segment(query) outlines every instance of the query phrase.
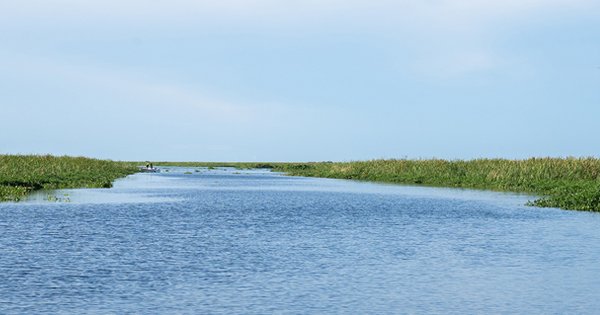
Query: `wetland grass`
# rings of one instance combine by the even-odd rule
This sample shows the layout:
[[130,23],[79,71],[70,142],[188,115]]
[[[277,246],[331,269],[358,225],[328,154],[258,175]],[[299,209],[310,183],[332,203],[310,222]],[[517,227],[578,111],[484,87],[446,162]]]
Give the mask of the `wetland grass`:
[[596,158],[551,158],[533,158],[522,160],[492,159],[458,160],[449,161],[440,159],[414,160],[405,159],[377,160],[336,163],[295,163],[281,164],[275,169],[292,175],[301,176],[352,179],[397,183],[429,185],[434,186],[461,187],[533,193],[543,197],[527,204],[542,207],[556,207],[569,210],[600,211],[600,160]]
[[129,162],[119,162],[81,157],[74,157],[64,156],[58,157],[50,155],[0,155],[0,201],[9,200],[17,201],[28,192],[39,189],[89,188],[105,188],[112,187],[112,183],[115,179],[129,175],[138,171],[137,164]]
[[[280,165],[289,163],[274,163],[252,162],[169,162],[163,161],[165,162],[155,162],[154,165],[159,165],[165,167],[171,166],[172,167],[204,167],[209,170],[213,170],[217,167],[233,167],[240,170],[242,169],[261,168],[275,169]],[[143,163],[141,162],[135,162],[138,163]]]
[[233,167],[237,169],[260,168],[268,168],[295,176],[317,177],[362,180],[393,183],[414,184],[445,187],[459,187],[518,192],[525,192],[544,196],[527,204],[542,207],[556,207],[564,209],[600,212],[600,160],[592,157],[584,158],[553,158],[547,157],[520,160],[494,159],[456,160],[430,159],[385,159],[365,161],[341,162],[277,163],[257,163],[247,162],[239,163],[197,162],[157,162],[156,165],[198,167]]

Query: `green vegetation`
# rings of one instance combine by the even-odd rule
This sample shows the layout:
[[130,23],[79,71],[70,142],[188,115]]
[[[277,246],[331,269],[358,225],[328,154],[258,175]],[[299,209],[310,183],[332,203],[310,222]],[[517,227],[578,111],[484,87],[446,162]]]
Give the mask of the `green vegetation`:
[[274,163],[252,162],[153,162],[154,165],[166,167],[166,166],[175,167],[205,167],[210,170],[212,170],[216,167],[233,167],[237,169],[263,168],[275,169],[281,165],[289,163]]
[[[295,176],[319,177],[364,180],[383,182],[437,186],[474,188],[532,193],[543,197],[528,204],[536,206],[600,212],[600,159],[591,158],[532,158],[524,160],[493,159],[459,160],[450,161],[438,159],[419,160],[399,159],[345,162],[275,163],[181,162],[154,162],[155,166],[206,167],[210,169],[217,167],[233,167],[237,169],[268,168]],[[46,188],[110,187],[115,179],[138,171],[137,165],[142,165],[147,162],[118,162],[77,157],[63,157],[28,155],[0,155],[0,200],[17,200],[23,195],[32,190]]]
[[269,168],[296,176],[318,177],[363,180],[394,183],[415,184],[433,186],[458,187],[533,193],[543,197],[528,204],[541,207],[556,207],[564,209],[600,212],[600,160],[595,158],[532,158],[524,160],[491,159],[461,160],[450,161],[439,159],[416,160],[400,159],[361,161],[333,163],[329,162],[309,163],[233,163],[179,162],[157,162],[158,165],[197,167],[234,167],[238,169],[251,168]]
[[85,188],[105,188],[112,187],[112,182],[116,179],[137,172],[138,168],[136,163],[93,159],[81,157],[70,157],[66,156],[58,157],[50,155],[0,155],[0,201],[9,200],[17,201],[25,194],[33,190],[42,189]]
[[556,207],[569,210],[600,211],[600,160],[595,158],[531,158],[524,160],[490,159],[462,160],[448,161],[439,159],[419,160],[378,160],[337,163],[297,163],[281,164],[275,169],[297,176],[308,176],[365,180],[396,183],[417,184],[436,186],[462,187],[534,193],[543,197],[528,204],[543,207]]

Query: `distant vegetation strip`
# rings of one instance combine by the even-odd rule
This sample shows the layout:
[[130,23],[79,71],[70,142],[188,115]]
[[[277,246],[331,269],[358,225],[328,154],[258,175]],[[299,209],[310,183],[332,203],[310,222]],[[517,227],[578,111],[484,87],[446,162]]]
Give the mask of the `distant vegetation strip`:
[[[209,167],[267,168],[297,176],[366,180],[382,182],[438,186],[474,188],[534,193],[543,197],[530,203],[535,206],[600,212],[600,159],[590,158],[532,158],[524,160],[491,159],[461,160],[423,159],[397,159],[344,162],[275,163],[253,162],[153,162],[158,166]],[[40,189],[110,187],[116,178],[123,177],[138,171],[137,166],[147,162],[119,162],[78,157],[43,155],[0,155],[0,200],[17,200],[29,191]]]
[[[287,164],[295,164],[293,163],[282,163],[248,162],[170,162],[165,161],[161,162],[153,162],[153,166],[172,167],[233,167],[237,169],[241,169],[262,168],[274,169],[280,166]],[[133,164],[140,165],[144,165],[149,162],[143,161],[138,161]]]
[[296,176],[366,180],[382,182],[453,187],[460,187],[532,193],[543,197],[529,204],[541,207],[556,207],[569,210],[600,211],[600,160],[592,157],[584,158],[552,158],[548,157],[519,160],[495,159],[456,160],[428,159],[397,159],[343,162],[336,163],[326,162],[304,163],[223,163],[191,162],[156,162],[154,165],[201,167],[269,168]]
[[112,182],[116,179],[139,171],[137,164],[130,162],[120,162],[79,157],[43,155],[0,155],[0,201],[11,200],[17,201],[25,194],[31,191],[39,189],[84,188],[105,188],[112,187]]

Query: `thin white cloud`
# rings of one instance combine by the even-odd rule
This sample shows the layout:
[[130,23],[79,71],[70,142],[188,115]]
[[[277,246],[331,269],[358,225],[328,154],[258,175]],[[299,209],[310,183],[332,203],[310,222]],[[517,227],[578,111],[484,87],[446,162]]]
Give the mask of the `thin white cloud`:
[[600,16],[600,2],[593,0],[429,0],[422,1],[406,0],[331,0],[327,1],[311,0],[282,1],[276,0],[223,0],[219,1],[187,0],[85,0],[21,0],[0,2],[0,25],[20,24],[24,27],[35,27],[36,23],[42,23],[42,27],[54,25],[76,28],[80,26],[101,29],[129,30],[150,28],[155,32],[164,32],[165,36],[176,36],[177,32],[167,30],[173,28],[183,32],[206,33],[217,33],[223,31],[238,31],[255,33],[304,34],[351,33],[367,34],[387,37],[407,47],[416,56],[409,67],[422,75],[440,74],[444,77],[494,69],[511,63],[510,57],[492,49],[484,42],[492,41],[498,33],[527,24],[573,16]]
[[473,21],[485,22],[497,18],[538,12],[542,10],[559,10],[563,12],[570,10],[586,10],[593,7],[598,7],[597,1],[589,0],[496,0],[492,1],[470,0],[436,0],[424,1],[402,0],[372,0],[368,1],[334,0],[325,1],[311,0],[282,1],[276,0],[223,0],[219,1],[163,0],[150,1],[146,0],[56,0],[52,1],[38,0],[0,1],[0,17],[19,19],[30,17],[39,18],[52,18],[55,22],[77,20],[94,22],[96,18],[107,18],[117,22],[142,22],[142,19],[149,19],[148,22],[168,22],[195,21],[199,23],[206,19],[212,21],[233,18],[243,18],[242,22],[252,20],[268,23],[273,22],[278,24],[293,23],[318,19],[330,19],[339,20],[349,17],[362,19],[364,21],[353,21],[360,24],[367,23],[379,23],[383,20],[393,19],[392,23],[403,24],[408,20],[411,24],[420,22],[440,24],[452,24]]
[[268,106],[247,104],[239,105],[210,96],[200,91],[191,88],[187,88],[166,82],[150,82],[141,78],[142,74],[135,75],[127,72],[126,68],[119,72],[109,71],[109,69],[85,66],[78,66],[61,61],[2,54],[0,60],[0,69],[6,73],[13,73],[27,76],[33,78],[43,78],[48,82],[54,82],[67,81],[73,89],[83,85],[100,91],[112,99],[120,99],[130,111],[135,111],[142,113],[177,112],[185,117],[193,117],[205,122],[234,124],[256,120],[259,113],[270,110]]

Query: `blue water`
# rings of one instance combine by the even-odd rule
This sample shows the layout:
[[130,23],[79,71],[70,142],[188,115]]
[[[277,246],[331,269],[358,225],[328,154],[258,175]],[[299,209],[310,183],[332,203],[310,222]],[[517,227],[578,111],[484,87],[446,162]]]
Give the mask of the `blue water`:
[[534,196],[472,190],[389,185],[353,181],[290,177],[261,170],[207,169],[169,168],[169,172],[133,175],[116,181],[114,188],[42,192],[21,203],[0,203],[0,314],[442,314],[600,314],[600,214],[522,206]]

